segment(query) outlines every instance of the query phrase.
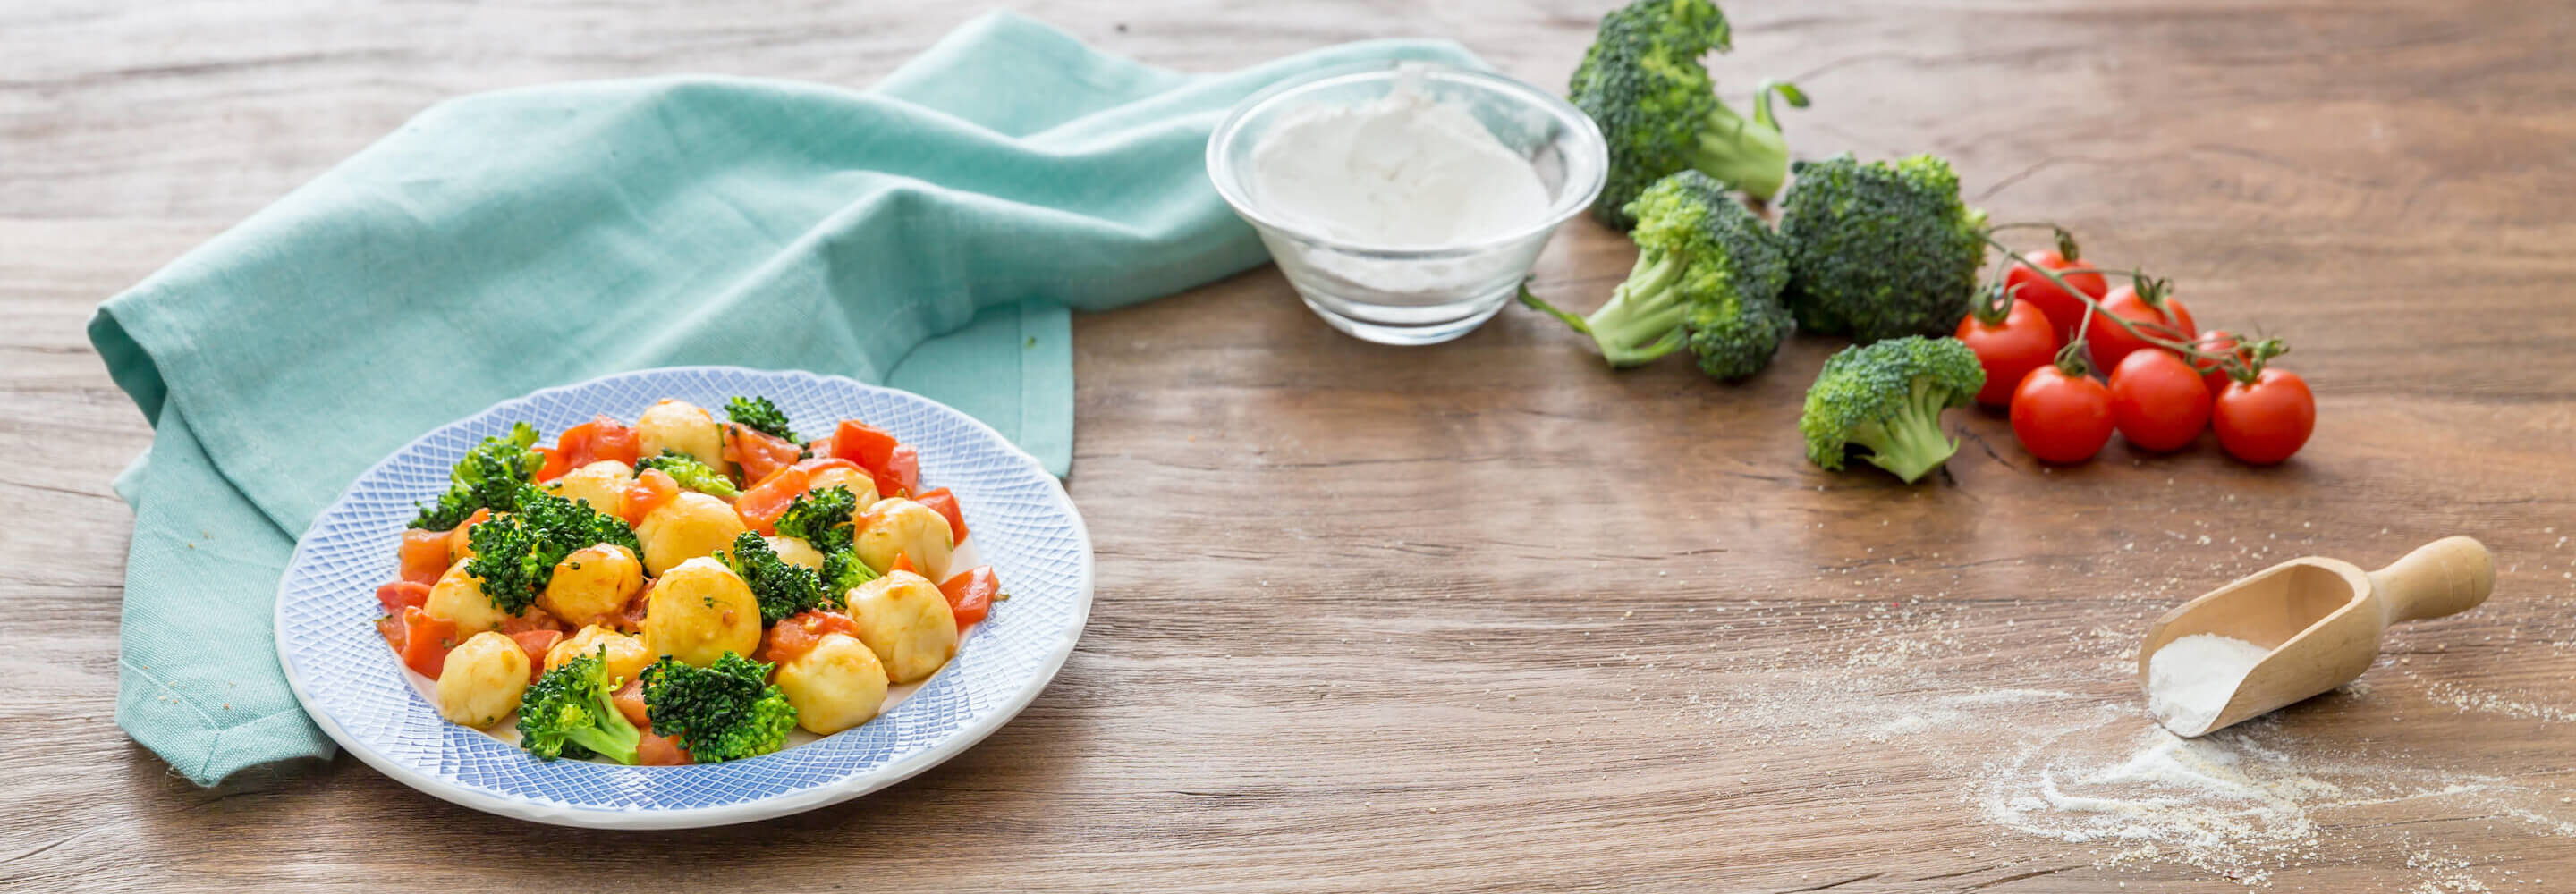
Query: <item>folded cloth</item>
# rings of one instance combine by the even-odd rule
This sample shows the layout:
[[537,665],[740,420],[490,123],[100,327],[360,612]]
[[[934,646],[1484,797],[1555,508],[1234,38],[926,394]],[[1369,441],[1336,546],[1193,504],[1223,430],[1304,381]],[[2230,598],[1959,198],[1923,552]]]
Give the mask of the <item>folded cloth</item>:
[[918,391],[981,418],[1062,475],[1071,454],[1070,308],[1100,309],[1171,293],[1259,264],[1263,249],[1206,182],[1204,140],[1229,106],[1264,85],[1320,67],[1414,59],[1480,64],[1451,42],[1379,41],[1337,46],[1218,76],[1177,73],[1102,54],[1047,26],[1003,12],[972,21],[872,89],[701,77],[563,85],[480,94],[444,103],[100,307],[90,340],[157,430],[150,452],[117,481],[137,516],[124,601],[118,723],[200,785],[273,759],[329,755],[332,743],[301,713],[278,666],[271,621],[276,584],[295,538],[360,471],[424,431],[515,395],[616,371],[687,363],[810,369]]

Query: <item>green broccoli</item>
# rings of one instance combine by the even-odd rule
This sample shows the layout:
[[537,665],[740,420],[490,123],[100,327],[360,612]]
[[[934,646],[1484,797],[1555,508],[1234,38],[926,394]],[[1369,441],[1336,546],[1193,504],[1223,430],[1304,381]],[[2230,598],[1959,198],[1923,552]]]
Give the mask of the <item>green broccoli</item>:
[[778,687],[765,681],[772,665],[727,652],[710,667],[697,668],[665,656],[641,672],[648,717],[656,733],[678,738],[697,763],[711,763],[753,757],[780,749],[797,715]]
[[1954,338],[1903,337],[1846,348],[1830,358],[1809,390],[1800,424],[1810,460],[1827,469],[1842,469],[1848,445],[1867,448],[1866,459],[1910,483],[1943,464],[1957,449],[1957,440],[1944,436],[1938,416],[1946,408],[1967,406],[1985,382],[1985,373],[1973,351]]
[[484,594],[506,614],[516,615],[525,611],[550,582],[556,565],[577,550],[600,544],[615,544],[640,555],[640,545],[632,528],[621,518],[594,510],[584,501],[569,499],[523,483],[514,499],[515,511],[500,513],[471,529],[469,541],[475,553],[465,570],[481,580]]
[[1688,169],[1656,182],[1627,207],[1638,223],[1630,235],[1641,251],[1631,273],[1605,305],[1580,320],[1523,291],[1523,301],[1592,336],[1611,366],[1629,366],[1652,361],[1687,345],[1706,374],[1726,381],[1750,376],[1767,366],[1791,326],[1788,314],[1777,298],[1788,273],[1783,241],[1712,177]]
[[498,513],[513,510],[518,487],[532,480],[543,464],[543,458],[532,448],[539,438],[537,429],[525,422],[517,422],[506,436],[488,437],[459,460],[451,470],[451,488],[439,497],[434,506],[423,507],[408,527],[425,530],[449,530],[466,521],[478,509],[489,508]]
[[1861,163],[1846,155],[1823,161],[1797,163],[1796,179],[1782,199],[1780,230],[1788,245],[1791,276],[1783,296],[1801,330],[1850,336],[1862,343],[1910,335],[1949,335],[1968,311],[1986,248],[1985,214],[1960,201],[1957,177],[1944,159],[1923,154],[1892,162]]
[[853,546],[855,535],[854,519],[860,508],[853,493],[843,486],[836,485],[818,490],[811,490],[795,498],[776,522],[776,530],[783,535],[804,539],[818,551],[826,554],[849,549]]
[[717,554],[750,589],[759,605],[764,625],[774,624],[787,617],[812,609],[837,604],[836,594],[824,593],[822,579],[815,570],[787,562],[776,554],[765,539],[756,532],[746,531],[736,537],[729,554],[720,550]]
[[671,476],[680,487],[728,500],[738,498],[740,490],[724,475],[688,454],[666,448],[660,456],[642,458],[637,464],[637,471],[659,469]]
[[826,554],[821,576],[827,589],[826,598],[835,603],[844,601],[849,591],[880,576],[859,558],[854,549],[843,549]]
[[638,763],[640,733],[612,703],[612,692],[619,683],[607,675],[604,645],[598,653],[580,656],[552,669],[524,691],[517,722],[522,746],[542,760],[598,755],[628,766]]
[[1754,117],[1746,119],[1718,99],[1701,56],[1731,48],[1731,32],[1723,14],[1711,0],[1636,0],[1602,18],[1596,38],[1571,79],[1569,99],[1599,125],[1610,150],[1607,181],[1592,210],[1596,218],[1613,227],[1629,227],[1628,202],[1656,181],[1683,169],[1696,169],[1756,198],[1767,199],[1779,190],[1788,173],[1788,149],[1771,111],[1771,95],[1776,91],[1794,107],[1804,107],[1808,100],[1795,86],[1765,82],[1757,92]]
[[792,443],[802,443],[791,430],[786,414],[767,398],[759,396],[747,397],[737,396],[728,400],[726,408],[729,420],[737,424],[760,431]]

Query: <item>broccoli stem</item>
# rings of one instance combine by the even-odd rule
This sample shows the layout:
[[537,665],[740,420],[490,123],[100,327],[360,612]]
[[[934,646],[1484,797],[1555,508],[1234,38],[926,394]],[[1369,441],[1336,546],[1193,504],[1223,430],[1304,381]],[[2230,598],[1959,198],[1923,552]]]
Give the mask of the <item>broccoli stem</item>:
[[1605,358],[1614,366],[1631,366],[1650,362],[1683,347],[1687,340],[1681,328],[1688,304],[1678,288],[1688,264],[1671,252],[1649,251],[1640,255],[1629,277],[1615,290],[1610,300],[1585,319],[1583,329],[1593,335]]
[[1757,199],[1768,200],[1778,193],[1786,181],[1788,170],[1788,146],[1779,130],[1761,121],[1749,120],[1722,104],[1713,112],[1692,153],[1692,167]]
[[1956,452],[1958,441],[1944,436],[1938,418],[1948,401],[1926,381],[1918,380],[1913,383],[1906,407],[1902,411],[1876,423],[1856,427],[1847,440],[1869,448],[1870,454],[1864,458],[1910,483],[1942,464]]

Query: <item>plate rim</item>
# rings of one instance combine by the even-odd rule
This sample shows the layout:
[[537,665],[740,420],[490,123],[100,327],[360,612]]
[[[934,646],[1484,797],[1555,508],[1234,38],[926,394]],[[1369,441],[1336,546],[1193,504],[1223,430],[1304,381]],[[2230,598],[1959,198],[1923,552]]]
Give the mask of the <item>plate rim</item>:
[[272,609],[272,635],[282,670],[302,712],[344,750],[386,776],[433,797],[484,812],[542,824],[605,829],[682,829],[755,822],[833,805],[890,787],[963,753],[1012,720],[1041,694],[1069,659],[1086,626],[1094,597],[1096,559],[1086,522],[1059,478],[1046,470],[1040,461],[982,420],[923,394],[805,370],[771,370],[721,364],[652,367],[611,373],[527,392],[430,428],[361,471],[298,536],[287,569],[302,563],[313,528],[349,498],[358,483],[450,426],[546,395],[586,388],[614,379],[649,374],[700,373],[803,377],[918,399],[965,421],[1003,445],[1046,481],[1078,544],[1078,597],[1067,633],[1059,636],[1037,671],[993,711],[966,724],[926,749],[872,771],[824,784],[734,804],[685,808],[613,808],[547,803],[466,788],[392,760],[341,728],[328,712],[317,709],[288,647],[286,614],[287,576],[282,570]]

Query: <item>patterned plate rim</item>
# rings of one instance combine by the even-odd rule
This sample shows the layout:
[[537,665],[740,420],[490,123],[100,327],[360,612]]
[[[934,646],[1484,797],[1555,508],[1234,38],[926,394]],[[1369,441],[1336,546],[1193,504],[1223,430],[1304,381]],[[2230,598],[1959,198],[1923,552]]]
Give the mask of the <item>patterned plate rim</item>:
[[[432,428],[393,451],[358,475],[302,534],[281,578],[272,620],[279,660],[299,704],[310,718],[345,750],[386,776],[434,797],[489,813],[553,825],[622,829],[696,828],[758,821],[828,806],[891,786],[940,764],[979,743],[1033,703],[1069,659],[1086,624],[1094,595],[1095,559],[1086,523],[1059,481],[1040,462],[981,420],[920,394],[802,370],[766,370],[726,365],[693,365],[632,370],[533,391]],[[292,570],[305,565],[310,533],[352,498],[358,485],[450,429],[569,392],[595,388],[626,378],[694,373],[805,380],[915,400],[961,421],[1015,456],[1049,485],[1047,495],[1069,526],[1076,546],[1077,589],[1070,616],[1053,630],[1055,645],[1008,697],[953,729],[929,748],[870,770],[855,770],[837,779],[735,803],[689,808],[628,808],[547,802],[474,788],[427,773],[395,759],[341,727],[332,714],[317,704],[298,668],[287,633],[287,595]]]

